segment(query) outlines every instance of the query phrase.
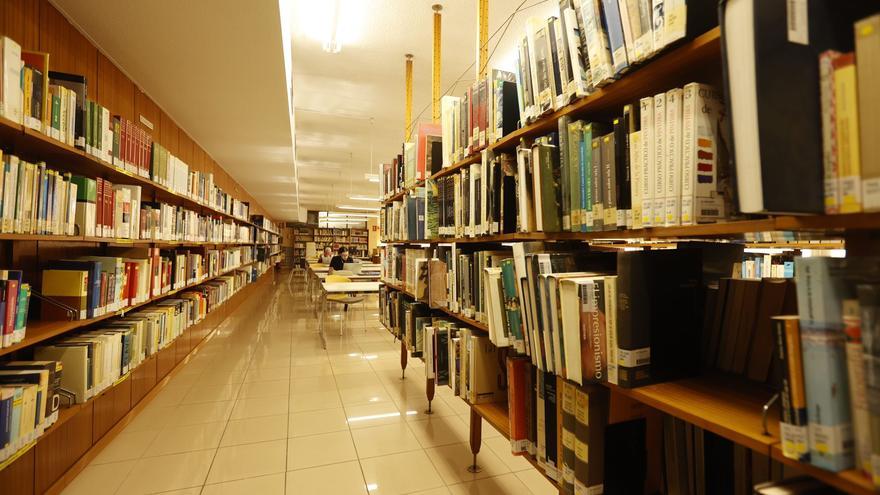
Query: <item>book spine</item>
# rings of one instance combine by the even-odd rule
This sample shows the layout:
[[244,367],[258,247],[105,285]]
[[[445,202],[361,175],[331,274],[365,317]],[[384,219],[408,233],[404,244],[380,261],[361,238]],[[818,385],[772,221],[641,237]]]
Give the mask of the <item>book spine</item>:
[[602,5],[612,62],[612,66],[614,74],[621,74],[627,69],[629,65],[627,57],[627,51],[621,19],[621,14],[617,0],[602,0]]
[[557,381],[557,391],[561,391],[562,402],[561,427],[562,458],[561,459],[561,491],[566,494],[574,495],[575,459],[575,432],[576,428],[575,409],[575,403],[576,387],[560,378]]
[[652,209],[653,218],[651,225],[656,226],[665,226],[665,204],[667,164],[666,159],[666,119],[667,115],[666,108],[667,93],[661,93],[654,96],[653,126],[654,172],[653,204]]
[[875,90],[880,76],[880,15],[874,15],[856,22],[854,27],[857,64],[859,117],[862,190],[863,205],[865,210],[880,210],[880,142],[877,138],[877,133],[880,128],[880,101]]
[[779,360],[783,370],[781,397],[782,409],[782,420],[780,424],[783,456],[805,462],[809,461],[809,453],[806,408],[803,383],[803,373],[800,348],[800,335],[797,318],[774,317],[773,322]]
[[846,337],[846,344],[845,351],[846,357],[847,375],[850,391],[849,397],[853,423],[853,436],[855,443],[855,456],[856,468],[866,474],[871,472],[871,451],[870,416],[868,410],[865,378],[864,349],[861,336],[861,319],[858,299],[844,299],[842,308],[843,314],[844,333]]
[[838,165],[836,147],[836,129],[834,113],[835,105],[834,101],[833,60],[841,53],[831,50],[821,53],[819,59],[821,116],[822,122],[822,136],[825,214],[835,214],[840,212],[840,185],[838,175]]
[[839,172],[840,194],[841,201],[840,208],[840,213],[862,212],[860,155],[859,146],[859,121],[856,80],[856,71],[853,53],[842,55],[833,61],[834,73],[834,111],[836,131]]
[[851,412],[848,398],[849,390],[846,373],[845,340],[842,330],[841,299],[846,290],[842,279],[831,275],[831,271],[841,269],[838,259],[824,258],[796,258],[796,281],[798,308],[800,317],[802,361],[811,365],[804,367],[804,378],[809,422],[808,426],[811,464],[833,471],[840,471],[854,466]]
[[666,110],[664,154],[666,158],[665,177],[665,226],[671,226],[680,225],[680,207],[682,168],[682,88],[675,88],[667,92],[665,105]]
[[642,158],[642,131],[639,130],[629,134],[630,147],[629,150],[630,162],[631,184],[632,216],[632,229],[643,229],[643,186],[644,180],[642,176],[643,171]]
[[856,286],[860,311],[864,369],[866,393],[872,449],[871,454],[871,475],[875,487],[880,487],[880,285],[863,283]]

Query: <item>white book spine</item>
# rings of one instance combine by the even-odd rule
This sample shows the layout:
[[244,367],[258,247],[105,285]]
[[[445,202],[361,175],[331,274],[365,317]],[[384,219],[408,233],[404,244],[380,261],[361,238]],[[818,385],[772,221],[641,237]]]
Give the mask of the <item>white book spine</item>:
[[692,225],[694,221],[694,216],[696,180],[697,158],[695,133],[697,86],[689,83],[684,89],[682,95],[682,165],[681,196],[681,225]]
[[599,0],[582,0],[581,6],[583,23],[586,33],[587,50],[592,81],[594,86],[600,87],[613,80],[613,71],[607,35],[601,21]]
[[653,135],[654,119],[654,103],[651,97],[640,99],[640,150],[641,156],[640,160],[642,185],[641,189],[642,205],[642,216],[641,223],[642,227],[649,227],[653,225],[654,170],[654,139]]
[[680,225],[680,206],[682,167],[681,161],[682,151],[681,129],[682,125],[682,88],[675,88],[667,92],[666,101],[665,143],[664,150],[666,162],[665,173],[665,226],[671,226]]
[[618,385],[618,354],[617,321],[616,315],[617,305],[617,299],[616,276],[607,276],[604,281],[605,295],[606,338],[607,366],[607,379],[610,384]]
[[632,14],[629,11],[628,0],[618,0],[618,7],[624,38],[627,59],[631,64],[636,61],[635,41],[630,20],[631,15],[638,15],[638,11]]
[[834,116],[834,85],[832,60],[835,56],[834,52],[825,52],[819,56],[821,119],[822,127],[824,193],[825,214],[839,214],[840,204],[840,188],[837,165],[835,121]]
[[666,93],[661,93],[654,96],[654,124],[653,128],[654,156],[654,188],[652,212],[653,215],[652,226],[663,226],[665,222],[666,165],[665,154],[665,149],[666,133],[665,129],[666,113],[665,102],[666,104]]
[[653,51],[657,52],[663,49],[666,43],[664,9],[665,9],[664,0],[653,0],[652,7],[652,24],[653,46]]

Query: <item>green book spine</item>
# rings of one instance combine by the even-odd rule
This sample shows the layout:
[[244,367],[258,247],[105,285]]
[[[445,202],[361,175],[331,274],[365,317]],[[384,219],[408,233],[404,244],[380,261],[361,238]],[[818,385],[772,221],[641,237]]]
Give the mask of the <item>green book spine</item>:
[[548,140],[537,144],[539,154],[541,179],[543,232],[560,232],[562,212],[560,182],[560,170],[558,147]]
[[61,99],[57,94],[52,96],[51,115],[52,127],[55,129],[60,130],[61,126],[60,124],[61,116]]
[[571,211],[571,220],[570,231],[575,232],[581,231],[583,227],[582,184],[582,148],[581,144],[582,140],[582,122],[578,121],[573,123],[568,124],[567,132],[568,140],[569,170],[569,183]]
[[522,319],[520,305],[517,292],[517,279],[515,275],[514,262],[513,258],[508,258],[501,261],[502,277],[502,285],[505,310],[509,333],[514,337],[514,346],[517,351],[521,353],[525,351],[525,344],[522,327]]
[[558,119],[559,153],[560,175],[559,181],[560,189],[559,189],[561,213],[561,229],[568,232],[571,228],[572,208],[570,189],[570,169],[571,169],[568,152],[568,133],[567,131],[570,119],[566,114]]

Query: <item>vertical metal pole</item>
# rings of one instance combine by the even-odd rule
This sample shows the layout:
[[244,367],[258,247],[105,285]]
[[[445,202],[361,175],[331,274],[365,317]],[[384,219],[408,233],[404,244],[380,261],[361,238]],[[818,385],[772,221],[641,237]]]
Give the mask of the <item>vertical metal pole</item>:
[[404,125],[405,129],[404,134],[404,140],[405,142],[410,140],[412,125],[412,85],[413,75],[412,77],[413,58],[413,54],[406,54],[405,71],[405,118]]
[[488,12],[489,4],[488,0],[478,0],[478,61],[476,75],[478,81],[486,76],[488,60]]
[[442,6],[436,3],[432,8],[434,12],[433,17],[433,49],[432,90],[432,121],[439,124],[441,117],[441,108],[440,103],[441,93],[440,89],[441,83],[441,14]]

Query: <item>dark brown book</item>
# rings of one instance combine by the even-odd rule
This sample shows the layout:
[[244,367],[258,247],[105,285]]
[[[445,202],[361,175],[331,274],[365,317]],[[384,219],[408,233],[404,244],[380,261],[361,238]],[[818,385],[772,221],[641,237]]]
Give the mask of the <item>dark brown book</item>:
[[746,370],[747,377],[752,380],[763,382],[767,380],[773,355],[775,337],[770,317],[782,314],[787,290],[790,285],[788,279],[763,279],[761,283],[760,296],[752,339],[749,349]]
[[737,333],[739,326],[740,315],[742,308],[745,286],[743,279],[730,279],[727,293],[727,297],[720,334],[716,365],[718,369],[728,371],[732,369],[734,353],[735,352]]
[[742,307],[740,312],[739,327],[737,331],[732,366],[728,371],[740,374],[745,373],[746,365],[750,344],[755,330],[761,285],[761,280],[743,280],[744,284],[743,299]]
[[704,339],[703,362],[705,367],[712,368],[717,361],[724,319],[729,292],[731,278],[723,278],[718,281],[718,288],[715,300],[715,304],[712,314],[712,320],[704,335]]

